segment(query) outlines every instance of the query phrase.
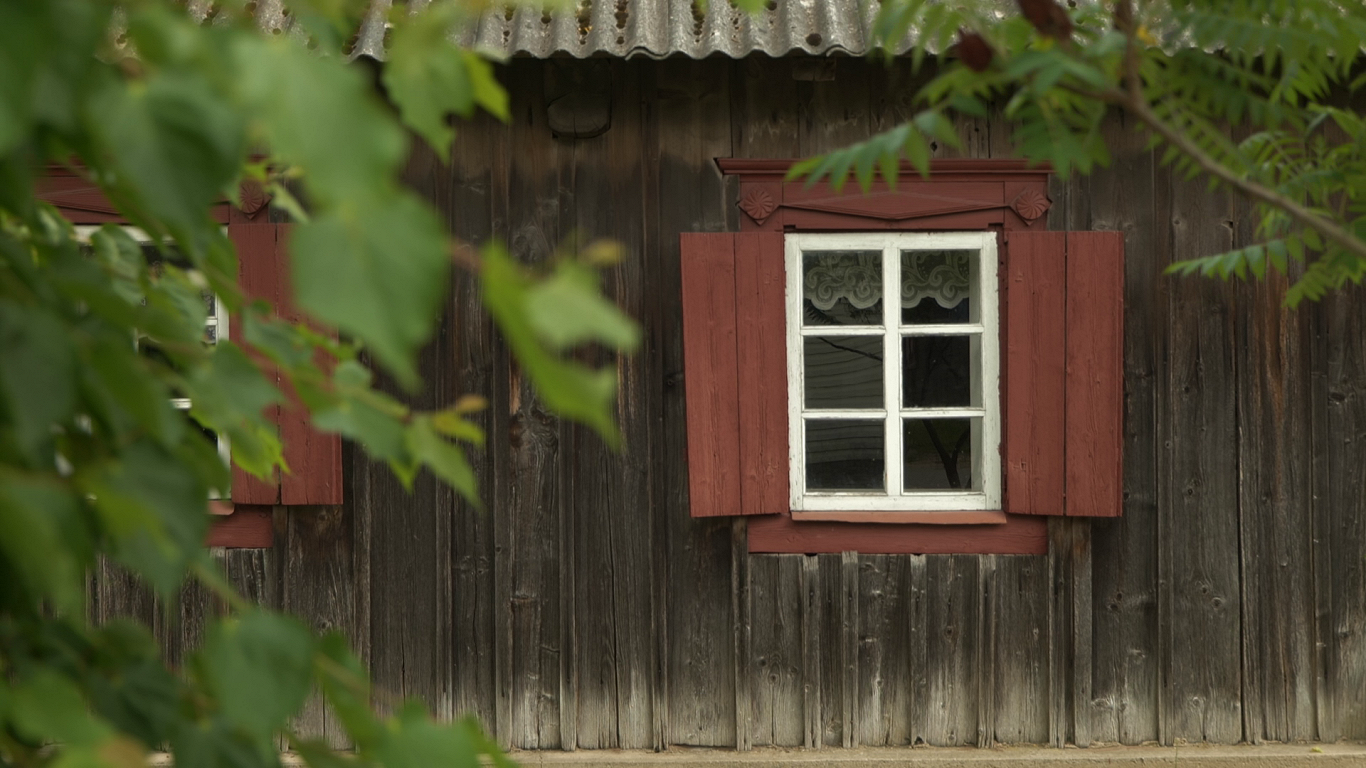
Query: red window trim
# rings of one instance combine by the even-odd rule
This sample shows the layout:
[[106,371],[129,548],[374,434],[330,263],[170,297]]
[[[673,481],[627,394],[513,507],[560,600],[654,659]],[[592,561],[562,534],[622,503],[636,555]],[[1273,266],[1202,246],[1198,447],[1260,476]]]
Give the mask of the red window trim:
[[[838,194],[826,183],[811,186],[783,180],[792,160],[717,159],[721,172],[738,177],[741,232],[996,230],[1007,240],[1011,231],[1046,231],[1048,169],[1010,160],[948,160],[933,162],[930,180],[921,179],[907,165],[895,190],[879,183],[867,197],[852,183]],[[772,481],[773,469],[743,457],[752,455],[753,440],[745,441],[745,426],[755,415],[745,412],[740,419],[740,451],[739,478],[720,473],[724,487],[710,487],[707,481],[691,484],[706,493],[700,509],[694,505],[694,515],[748,515],[750,552],[832,552],[852,550],[867,553],[1043,554],[1047,552],[1047,517],[1009,514],[1002,510],[962,513],[848,513],[769,511],[787,504],[766,499],[774,494],[747,492],[751,474]],[[756,268],[743,257],[755,247],[738,238],[733,246],[737,297],[750,283],[739,279],[740,271]],[[689,288],[685,279],[685,334],[710,345],[725,342],[724,331],[689,329],[686,320]],[[1003,406],[1008,395],[1005,353],[1010,325],[1002,311]],[[714,464],[718,457],[712,454],[728,437],[710,434],[704,442],[707,464]],[[752,408],[748,388],[764,388],[740,374],[740,409]],[[1100,508],[1119,510],[1094,487],[1086,490]],[[1089,417],[1108,414],[1111,403],[1086,403]],[[1093,437],[1084,448],[1091,456],[1109,437]],[[1116,318],[1105,318],[1107,332],[1122,328],[1122,308]],[[1092,511],[1073,511],[1058,504],[1053,514],[1097,514]],[[1104,458],[1107,464],[1117,462],[1117,443]],[[769,434],[767,414],[756,417],[762,431]],[[737,315],[744,307],[738,299],[726,310]],[[698,458],[691,453],[697,448],[690,437],[690,465]],[[706,370],[701,377],[714,377],[716,370]],[[1104,349],[1105,342],[1083,342]],[[773,267],[760,265],[759,275]],[[1114,279],[1113,269],[1101,278]],[[1122,297],[1122,266],[1118,276]],[[1074,437],[1069,423],[1067,438]]]
[[269,548],[274,545],[273,507],[266,505],[235,504],[226,501],[214,500],[209,503],[209,513],[212,517],[209,531],[205,543],[206,547],[237,548]]

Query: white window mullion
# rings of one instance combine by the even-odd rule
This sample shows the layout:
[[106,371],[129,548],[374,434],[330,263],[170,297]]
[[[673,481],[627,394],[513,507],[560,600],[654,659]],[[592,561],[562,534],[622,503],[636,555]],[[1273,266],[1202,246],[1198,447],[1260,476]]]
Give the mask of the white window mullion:
[[884,394],[887,417],[884,423],[886,452],[885,477],[889,497],[902,496],[902,432],[899,413],[900,407],[901,372],[900,357],[900,258],[898,245],[894,243],[885,247],[883,252],[884,358]]

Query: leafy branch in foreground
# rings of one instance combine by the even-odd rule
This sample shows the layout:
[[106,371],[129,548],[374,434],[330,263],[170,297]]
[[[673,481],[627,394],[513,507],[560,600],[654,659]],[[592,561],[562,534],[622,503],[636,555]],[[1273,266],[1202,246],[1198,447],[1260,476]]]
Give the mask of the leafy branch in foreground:
[[[412,392],[420,385],[415,360],[446,304],[455,247],[435,211],[399,180],[414,133],[444,157],[454,136],[449,119],[482,109],[505,119],[508,101],[489,61],[449,44],[445,32],[466,10],[452,1],[394,10],[383,101],[341,49],[370,3],[359,0],[288,1],[298,34],[265,35],[242,2],[219,3],[213,24],[196,24],[176,0],[0,0],[0,614],[0,766],[143,766],[150,751],[169,749],[178,765],[276,768],[280,736],[311,766],[432,766],[506,762],[473,721],[437,725],[420,704],[394,702],[376,715],[365,671],[335,632],[319,637],[295,619],[248,604],[229,587],[204,550],[210,489],[227,489],[231,474],[205,430],[230,438],[235,464],[262,477],[284,467],[280,443],[262,413],[285,397],[260,368],[268,363],[311,414],[315,428],[340,433],[389,466],[407,484],[425,467],[476,504],[479,492],[465,453],[484,439],[475,417],[485,400],[470,394],[436,411],[417,411],[372,384],[377,370]],[[589,343],[624,352],[637,344],[636,327],[601,296],[597,271],[605,249],[585,247],[537,274],[490,245],[483,256],[454,260],[478,275],[489,310],[548,407],[614,441],[614,373],[571,360],[573,349]],[[148,630],[120,620],[93,628],[86,619],[86,576],[104,558],[123,566],[172,602],[187,577],[197,579],[229,607],[179,671],[167,668]],[[288,320],[265,301],[247,302],[237,281],[238,254],[210,210],[249,181],[265,185],[294,220],[288,246],[294,302],[311,320]],[[102,191],[150,247],[114,224],[80,234],[34,193],[44,167],[62,166]],[[291,732],[290,721],[316,686],[335,710],[357,752],[345,760]],[[234,315],[231,338],[204,340],[210,293]]]
[[[1019,13],[1000,14],[994,4],[921,0],[888,0],[880,6],[874,33],[886,44],[916,30],[918,66],[925,50],[950,50],[957,56],[916,94],[923,110],[907,123],[861,143],[797,164],[790,175],[843,184],[851,173],[866,189],[877,171],[892,184],[902,156],[921,174],[929,174],[928,141],[957,145],[947,124],[954,114],[985,117],[997,103],[1014,123],[1015,146],[1026,159],[1051,163],[1060,174],[1086,173],[1110,160],[1100,125],[1110,109],[1123,110],[1148,132],[1152,147],[1164,147],[1162,159],[1188,178],[1202,177],[1251,198],[1260,217],[1255,235],[1263,242],[1171,265],[1171,272],[1263,277],[1268,266],[1285,273],[1293,262],[1305,265],[1285,295],[1290,306],[1366,277],[1366,226],[1359,191],[1366,188],[1366,121],[1339,103],[1366,81],[1353,73],[1366,32],[1366,6],[1334,0],[1164,0],[1079,3],[1068,11],[1054,0],[1018,0]],[[1246,138],[1232,139],[1229,124]]]

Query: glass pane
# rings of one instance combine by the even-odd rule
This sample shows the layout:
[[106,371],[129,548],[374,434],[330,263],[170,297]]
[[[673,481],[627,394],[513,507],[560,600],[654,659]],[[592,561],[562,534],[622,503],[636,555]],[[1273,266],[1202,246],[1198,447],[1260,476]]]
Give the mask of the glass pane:
[[883,336],[810,337],[804,337],[805,397],[805,408],[884,408],[883,371]]
[[808,325],[883,325],[882,284],[882,259],[880,251],[804,251],[803,256],[803,324]]
[[901,286],[902,324],[978,323],[978,250],[938,251],[919,251],[903,250],[901,254]]
[[903,482],[905,491],[940,490],[981,490],[980,479],[973,476],[977,449],[981,439],[981,418],[904,419],[904,451]]
[[902,338],[903,401],[904,407],[981,407],[973,399],[978,390],[974,380],[980,376],[977,364],[981,337],[964,335],[936,336],[907,336]]
[[807,420],[805,424],[806,438],[806,489],[813,491],[842,491],[847,490],[884,492],[885,488],[885,455],[884,424],[882,420]]

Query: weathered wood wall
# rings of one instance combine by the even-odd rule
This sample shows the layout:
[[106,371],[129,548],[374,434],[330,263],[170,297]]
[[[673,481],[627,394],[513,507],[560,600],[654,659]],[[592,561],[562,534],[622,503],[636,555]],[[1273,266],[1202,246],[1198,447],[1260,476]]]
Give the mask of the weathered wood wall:
[[[910,75],[851,60],[833,62],[835,80],[813,80],[791,60],[751,60],[515,61],[504,73],[513,100],[511,123],[462,125],[450,167],[421,151],[408,169],[410,182],[446,212],[453,233],[469,240],[503,237],[526,262],[542,261],[574,232],[620,239],[630,257],[608,276],[608,290],[646,329],[641,353],[622,362],[619,412],[626,448],[612,455],[589,433],[550,417],[497,343],[470,281],[459,277],[443,330],[424,355],[425,406],[471,391],[489,395],[488,448],[476,461],[489,511],[477,512],[425,476],[412,494],[357,452],[348,453],[346,507],[277,514],[277,547],[221,555],[230,573],[252,596],[353,636],[381,688],[424,699],[442,716],[475,711],[504,745],[542,749],[955,744],[1319,740],[1366,735],[1366,293],[1353,290],[1292,312],[1278,306],[1281,283],[1232,285],[1162,276],[1166,263],[1247,242],[1255,224],[1245,203],[1175,179],[1119,119],[1106,128],[1117,149],[1113,167],[1089,178],[1053,183],[1052,228],[1122,230],[1127,238],[1125,517],[1119,520],[1055,520],[1050,556],[748,556],[743,523],[687,515],[677,233],[735,229],[737,213],[712,157],[799,157],[857,140],[910,114]],[[97,615],[132,614],[151,622],[174,659],[195,643],[211,606],[193,589],[166,612],[113,572],[96,575]],[[612,127],[596,139],[555,140],[547,127],[546,102],[573,89],[609,89]],[[1009,127],[997,118],[961,124],[967,157],[1007,156]],[[305,714],[305,728],[336,737],[336,726],[315,706]]]

